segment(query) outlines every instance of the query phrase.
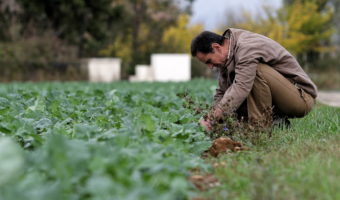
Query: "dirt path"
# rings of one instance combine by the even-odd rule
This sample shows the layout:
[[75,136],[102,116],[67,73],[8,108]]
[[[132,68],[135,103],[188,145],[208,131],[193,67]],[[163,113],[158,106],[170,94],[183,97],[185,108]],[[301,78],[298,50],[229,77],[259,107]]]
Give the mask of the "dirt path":
[[318,94],[317,100],[322,103],[328,105],[333,106],[340,107],[340,91],[319,91]]

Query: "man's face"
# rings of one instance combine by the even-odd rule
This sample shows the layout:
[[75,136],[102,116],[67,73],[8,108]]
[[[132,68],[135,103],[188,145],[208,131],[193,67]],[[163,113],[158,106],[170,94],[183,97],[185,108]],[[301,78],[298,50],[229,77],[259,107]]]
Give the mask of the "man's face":
[[222,68],[224,65],[227,59],[223,49],[219,44],[215,43],[213,43],[212,46],[212,52],[206,54],[201,52],[197,52],[196,56],[198,60],[199,60],[204,63],[211,69],[214,67],[218,68]]

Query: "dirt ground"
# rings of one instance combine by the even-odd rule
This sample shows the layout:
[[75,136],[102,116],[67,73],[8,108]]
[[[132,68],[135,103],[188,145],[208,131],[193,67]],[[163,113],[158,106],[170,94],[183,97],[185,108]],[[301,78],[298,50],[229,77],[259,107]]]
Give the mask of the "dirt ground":
[[338,107],[340,107],[340,91],[319,91],[318,94],[317,100],[322,103],[328,105]]

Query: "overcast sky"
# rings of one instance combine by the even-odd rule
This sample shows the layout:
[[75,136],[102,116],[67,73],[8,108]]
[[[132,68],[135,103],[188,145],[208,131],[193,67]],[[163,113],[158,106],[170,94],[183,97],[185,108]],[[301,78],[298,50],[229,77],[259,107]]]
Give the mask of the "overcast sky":
[[260,13],[262,9],[263,5],[270,6],[276,9],[282,6],[282,0],[195,0],[195,3],[193,5],[193,15],[191,19],[191,24],[199,23],[203,24],[206,30],[212,30],[216,28],[221,24],[225,24],[226,18],[226,12],[230,10],[242,13],[243,10],[249,11],[253,14]]

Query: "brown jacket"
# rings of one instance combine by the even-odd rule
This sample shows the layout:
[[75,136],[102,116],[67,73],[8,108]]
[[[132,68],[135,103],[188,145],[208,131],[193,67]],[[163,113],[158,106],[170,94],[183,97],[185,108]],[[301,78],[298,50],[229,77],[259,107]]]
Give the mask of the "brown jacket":
[[229,60],[226,62],[225,67],[220,70],[219,77],[219,87],[216,91],[214,98],[216,106],[226,106],[232,109],[237,109],[245,99],[246,99],[252,88],[256,74],[256,70],[259,63],[263,63],[271,66],[290,81],[295,84],[316,99],[317,93],[317,89],[315,85],[301,67],[297,61],[286,49],[276,42],[269,38],[262,35],[239,29],[230,28],[225,31],[225,36],[230,39],[230,51]]

